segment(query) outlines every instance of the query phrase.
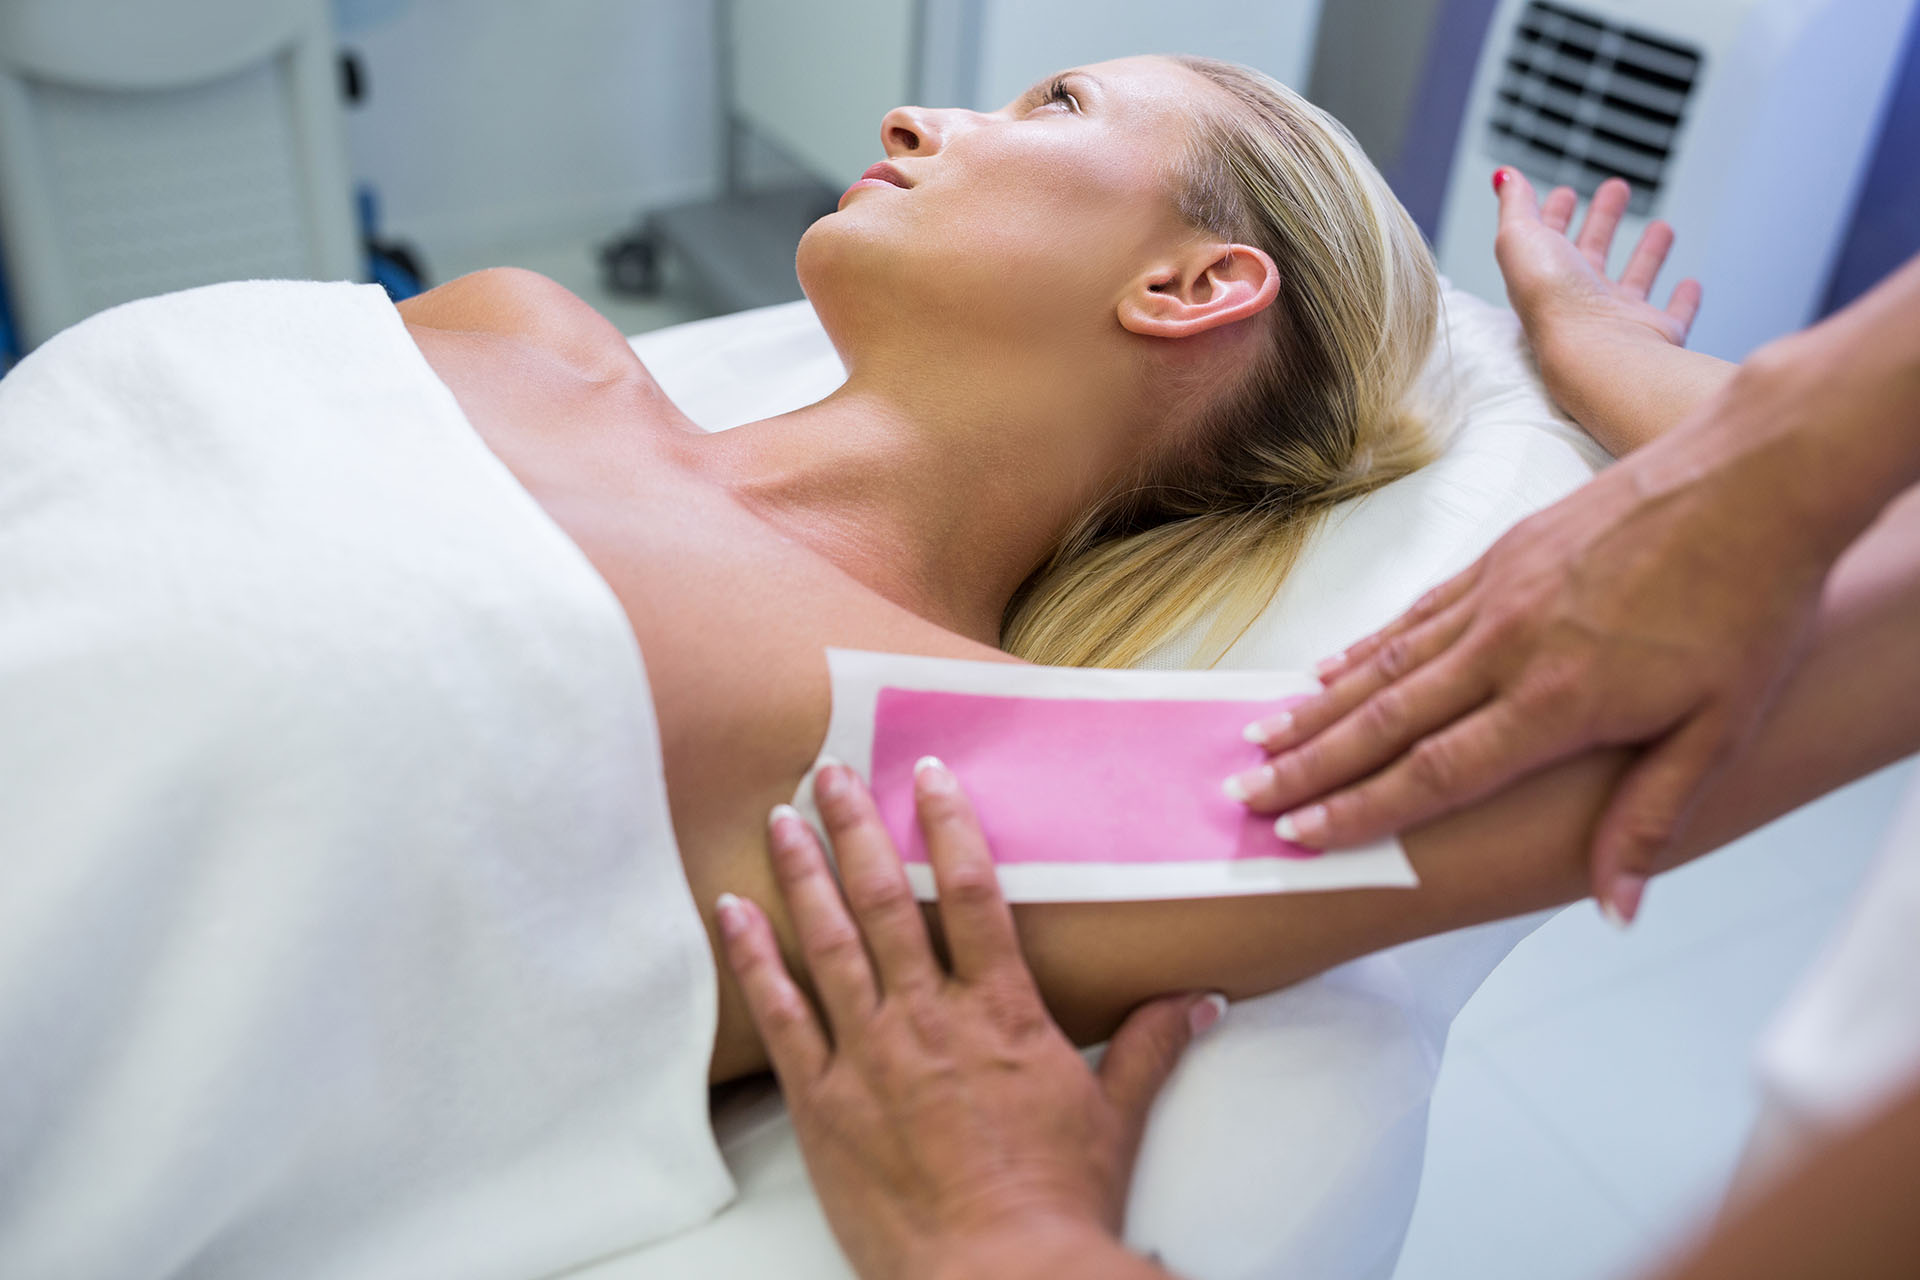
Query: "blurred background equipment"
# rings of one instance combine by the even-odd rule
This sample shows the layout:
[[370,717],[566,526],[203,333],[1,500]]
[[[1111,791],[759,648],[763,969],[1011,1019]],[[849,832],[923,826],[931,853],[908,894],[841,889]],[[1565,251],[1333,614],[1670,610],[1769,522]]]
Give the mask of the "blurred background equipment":
[[1726,0],[1695,4],[1632,0],[1500,0],[1483,46],[1455,153],[1439,244],[1440,267],[1460,286],[1500,303],[1505,291],[1490,252],[1497,206],[1486,195],[1487,177],[1497,164],[1516,166],[1540,189],[1568,183],[1585,199],[1611,174],[1628,178],[1635,196],[1615,245],[1617,269],[1649,220],[1663,217],[1680,230],[1666,283],[1690,274],[1706,281],[1707,299],[1688,345],[1732,361],[1818,317],[1898,71],[1912,0]]
[[359,278],[362,267],[341,119],[340,74],[327,0],[8,0],[0,6],[0,226],[17,337],[25,350],[97,310],[131,299],[210,282],[255,277]]
[[[11,277],[15,335],[28,347],[65,323],[138,293],[260,273],[375,278],[396,295],[481,267],[511,264],[546,273],[631,333],[798,294],[791,253],[803,230],[880,151],[879,119],[902,102],[995,109],[1034,79],[1071,64],[1159,49],[1219,55],[1254,64],[1303,91],[1347,123],[1463,284],[1495,300],[1487,174],[1519,145],[1490,133],[1500,90],[1514,94],[1503,123],[1560,149],[1517,160],[1540,179],[1574,156],[1576,184],[1589,188],[1609,163],[1646,185],[1645,148],[1665,126],[1612,105],[1635,68],[1658,77],[1662,52],[1698,59],[1643,213],[1675,221],[1680,243],[1664,284],[1689,271],[1708,281],[1696,344],[1727,356],[1855,296],[1920,247],[1920,27],[1895,30],[1913,0],[1558,0],[1531,11],[1517,0],[1196,0],[819,0],[331,0],[331,33],[316,0],[0,0],[0,265]],[[1565,64],[1587,28],[1613,31],[1620,43],[1587,58],[1591,85]]]
[[713,311],[724,312],[799,298],[791,251],[808,224],[834,209],[840,192],[884,154],[878,128],[885,111],[904,103],[997,109],[1044,75],[1062,68],[1145,52],[1174,51],[1229,58],[1254,65],[1287,83],[1302,85],[1311,64],[1321,5],[1317,0],[1193,0],[1178,6],[1147,0],[840,0],[832,5],[795,4],[788,0],[718,0],[719,94],[723,122],[722,187],[717,197],[652,212],[633,233],[604,247],[601,261],[608,286],[646,294],[658,287],[665,257],[680,264],[684,286]]

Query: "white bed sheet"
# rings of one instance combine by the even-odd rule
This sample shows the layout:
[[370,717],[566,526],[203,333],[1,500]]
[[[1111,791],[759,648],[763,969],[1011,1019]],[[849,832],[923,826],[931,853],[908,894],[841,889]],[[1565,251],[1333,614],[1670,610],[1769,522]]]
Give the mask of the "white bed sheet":
[[[1290,989],[1234,1005],[1220,1026],[1191,1050],[1155,1108],[1135,1177],[1126,1237],[1187,1276],[1386,1280],[1392,1273],[1413,1207],[1423,1157],[1427,1107],[1451,1019],[1494,967],[1548,912],[1408,944],[1362,959]],[[1423,590],[1466,565],[1517,520],[1585,482],[1605,461],[1605,453],[1549,406],[1511,314],[1449,288],[1447,337],[1458,431],[1440,459],[1420,472],[1335,510],[1272,604],[1220,665],[1300,669],[1392,618]],[[716,1107],[715,1127],[740,1195],[708,1224],[576,1273],[580,1280],[761,1277],[842,1280],[850,1275],[820,1215],[778,1096],[769,1087],[748,1087]],[[671,397],[697,422],[714,431],[788,410],[829,393],[844,373],[808,305],[802,302],[680,326],[635,338],[632,343]],[[1152,667],[1193,665],[1205,620],[1150,659]]]

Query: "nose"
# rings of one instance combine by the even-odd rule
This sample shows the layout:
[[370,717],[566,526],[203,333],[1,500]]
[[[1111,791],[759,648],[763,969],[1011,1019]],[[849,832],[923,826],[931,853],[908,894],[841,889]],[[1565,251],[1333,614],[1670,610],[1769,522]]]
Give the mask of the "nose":
[[890,111],[882,118],[882,137],[885,154],[890,157],[909,155],[921,156],[938,153],[951,138],[965,112],[954,109],[934,109],[912,106],[900,106]]

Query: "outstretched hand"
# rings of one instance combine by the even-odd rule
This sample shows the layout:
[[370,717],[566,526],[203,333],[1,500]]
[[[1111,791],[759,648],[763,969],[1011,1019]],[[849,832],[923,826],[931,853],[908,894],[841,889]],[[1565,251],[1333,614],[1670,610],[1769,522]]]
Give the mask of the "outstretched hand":
[[753,904],[725,896],[718,911],[726,955],[768,1051],[826,1216],[856,1270],[865,1279],[931,1275],[996,1239],[1009,1241],[1004,1255],[1036,1259],[1042,1241],[1078,1257],[1113,1244],[1149,1106],[1194,1032],[1216,1020],[1219,997],[1176,995],[1145,1004],[1118,1030],[1096,1076],[1051,1020],[1021,955],[1012,918],[972,808],[951,772],[930,757],[915,768],[918,817],[935,877],[949,966],[938,960],[890,839],[860,779],[843,765],[827,765],[816,774],[815,795],[839,862],[838,884],[811,829],[786,805],[774,811],[770,831],[774,867],[825,1017],[819,1017],[785,966],[766,916]]
[[1650,299],[1651,288],[1674,243],[1674,230],[1663,220],[1648,223],[1617,279],[1607,277],[1607,261],[1615,235],[1632,196],[1628,183],[1616,177],[1607,179],[1595,190],[1578,235],[1567,235],[1578,199],[1571,187],[1557,187],[1538,205],[1530,182],[1516,170],[1502,167],[1493,176],[1500,207],[1495,252],[1511,302],[1536,350],[1571,329],[1616,334],[1622,325],[1639,327],[1668,344],[1683,345],[1699,308],[1702,292],[1698,280],[1685,278],[1675,286],[1664,308]]

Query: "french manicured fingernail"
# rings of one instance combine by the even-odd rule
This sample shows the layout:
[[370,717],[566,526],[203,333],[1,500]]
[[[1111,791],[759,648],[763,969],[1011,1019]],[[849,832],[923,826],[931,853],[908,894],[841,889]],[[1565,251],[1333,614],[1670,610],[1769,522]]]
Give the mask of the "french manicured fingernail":
[[1316,848],[1325,840],[1327,833],[1326,806],[1317,804],[1308,806],[1280,816],[1275,822],[1274,829],[1279,837],[1290,842]]
[[817,795],[822,799],[831,800],[843,794],[847,787],[847,767],[836,758],[822,754],[817,763],[814,783]]
[[1606,919],[1617,928],[1624,930],[1633,922],[1639,912],[1646,884],[1646,877],[1637,874],[1628,873],[1617,876],[1608,896],[1600,903],[1602,912]]
[[729,937],[738,937],[745,929],[747,923],[745,913],[740,900],[730,892],[724,892],[715,900],[716,915],[722,933]]
[[1293,723],[1292,713],[1283,711],[1269,718],[1248,724],[1243,731],[1243,737],[1249,742],[1264,745],[1291,730]]
[[1271,784],[1274,778],[1274,772],[1271,765],[1263,764],[1226,778],[1222,784],[1222,790],[1228,798],[1243,803],[1248,802],[1255,792]]
[[775,806],[769,812],[768,823],[770,831],[778,832],[783,819],[790,818],[797,822],[805,821],[794,806],[783,803]]
[[916,760],[913,771],[916,783],[921,790],[936,793],[949,789],[953,783],[953,774],[937,756],[927,755]]
[[1323,683],[1343,668],[1346,660],[1346,654],[1344,650],[1318,662],[1314,670],[1317,678]]
[[1214,992],[1205,996],[1190,1007],[1188,1014],[1189,1025],[1191,1034],[1197,1036],[1208,1030],[1219,1022],[1225,1011],[1228,1003],[1226,997],[1220,993]]

